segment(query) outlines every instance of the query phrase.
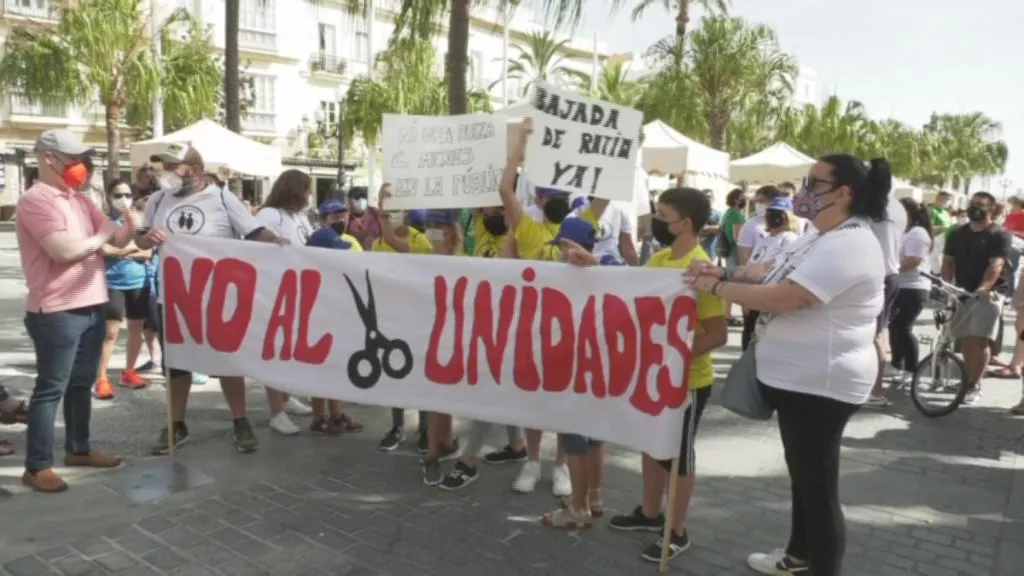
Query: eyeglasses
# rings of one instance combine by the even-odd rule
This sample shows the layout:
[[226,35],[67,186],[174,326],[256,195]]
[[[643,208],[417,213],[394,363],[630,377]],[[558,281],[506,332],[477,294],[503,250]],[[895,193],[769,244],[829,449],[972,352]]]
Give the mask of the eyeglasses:
[[807,190],[812,190],[819,184],[825,184],[834,186],[837,183],[834,181],[819,179],[812,176],[808,176],[806,186]]
[[112,197],[113,198],[118,199],[125,198],[129,199],[133,196],[132,195],[131,193],[116,193],[111,195]]

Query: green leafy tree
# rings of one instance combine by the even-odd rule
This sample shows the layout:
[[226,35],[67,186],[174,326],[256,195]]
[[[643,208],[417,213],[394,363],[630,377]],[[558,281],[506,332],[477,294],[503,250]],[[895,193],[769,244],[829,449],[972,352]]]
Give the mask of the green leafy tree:
[[[0,61],[0,88],[21,93],[31,101],[60,105],[87,105],[97,100],[104,106],[108,153],[111,159],[106,172],[107,179],[116,178],[119,171],[118,158],[121,145],[122,128],[130,101],[151,102],[162,79],[162,69],[151,47],[148,18],[142,0],[57,0],[59,18],[56,28],[30,24],[12,28]],[[207,80],[195,73],[193,83],[185,83],[186,92],[170,95],[182,109],[200,109],[210,98]],[[161,30],[178,23],[190,23],[187,13],[178,10],[160,26]],[[198,58],[202,66],[201,51],[186,51],[187,57]]]
[[[566,65],[565,55],[570,39],[559,40],[549,31],[529,33],[523,45],[513,45],[519,55],[508,63],[507,73],[510,78],[525,79],[524,91],[536,80],[544,80],[570,89],[590,86],[590,75]],[[500,83],[500,78],[490,85],[490,89]]]

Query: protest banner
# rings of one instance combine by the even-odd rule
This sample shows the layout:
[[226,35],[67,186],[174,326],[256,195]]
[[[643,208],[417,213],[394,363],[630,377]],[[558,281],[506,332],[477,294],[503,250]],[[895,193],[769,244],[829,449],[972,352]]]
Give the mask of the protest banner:
[[647,452],[659,458],[674,458],[678,452],[689,381],[696,302],[675,271],[614,267],[578,268],[558,263],[446,256],[364,253],[174,235],[163,248],[161,285],[165,315],[165,359],[169,366],[208,374],[249,376],[286,393],[380,405],[438,411],[489,422],[588,435]]
[[612,104],[565,91],[545,82],[536,82],[529,97],[533,108],[533,133],[527,145],[525,167],[534,185],[547,187],[614,200],[634,202],[634,168],[640,146],[639,137],[643,118],[642,113],[629,107]]
[[392,196],[385,204],[385,209],[404,209],[423,208],[432,209],[485,207],[500,205],[499,188],[507,158],[506,119],[488,114],[477,114],[453,116],[425,116],[385,114],[383,124],[384,180],[391,183]]

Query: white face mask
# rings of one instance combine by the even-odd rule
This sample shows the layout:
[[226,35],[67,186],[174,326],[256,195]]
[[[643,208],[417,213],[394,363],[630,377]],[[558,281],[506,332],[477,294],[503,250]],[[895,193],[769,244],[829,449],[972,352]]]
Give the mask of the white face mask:
[[367,199],[359,198],[354,203],[354,209],[359,212],[363,212],[367,209],[368,203]]
[[163,172],[158,179],[161,191],[172,194],[180,191],[183,185],[183,182],[181,178],[172,172]]
[[131,201],[130,198],[121,197],[115,198],[111,201],[111,206],[121,213],[129,209],[131,205]]
[[428,228],[425,233],[427,237],[431,242],[436,250],[441,248],[444,244],[445,237],[444,230],[439,228]]
[[405,213],[402,211],[393,211],[388,214],[388,217],[392,228],[397,228],[404,225],[405,219]]
[[763,203],[755,203],[755,214],[758,216],[764,216],[767,209],[767,205]]

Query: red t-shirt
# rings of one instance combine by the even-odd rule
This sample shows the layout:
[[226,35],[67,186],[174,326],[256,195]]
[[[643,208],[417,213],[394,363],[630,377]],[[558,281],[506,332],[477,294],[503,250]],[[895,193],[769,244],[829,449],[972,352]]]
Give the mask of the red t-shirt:
[[1003,227],[1007,230],[1014,233],[1024,233],[1024,210],[1007,215]]

